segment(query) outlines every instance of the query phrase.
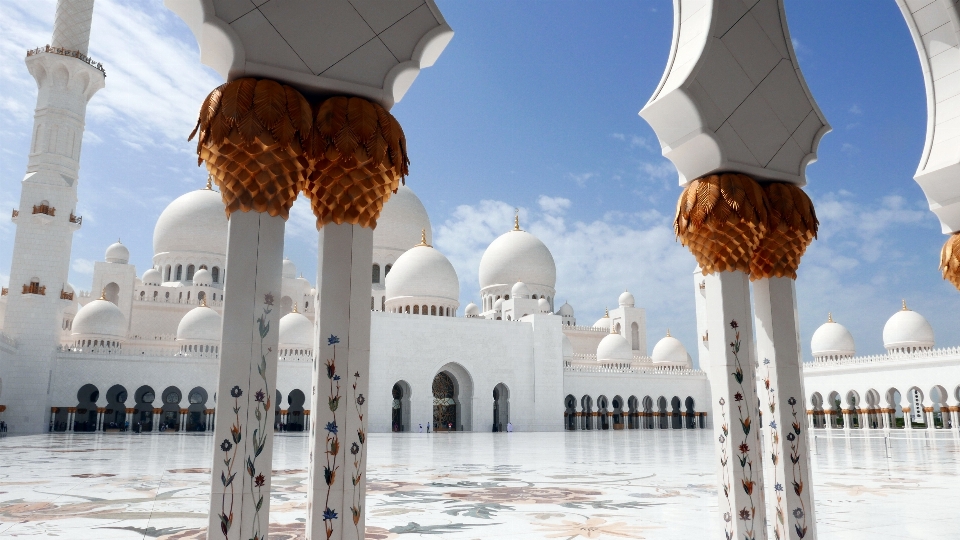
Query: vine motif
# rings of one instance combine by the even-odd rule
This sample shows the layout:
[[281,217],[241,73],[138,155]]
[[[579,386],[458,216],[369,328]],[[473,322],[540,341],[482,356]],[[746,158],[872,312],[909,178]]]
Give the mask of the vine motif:
[[359,523],[362,511],[362,494],[359,488],[363,474],[361,469],[364,455],[366,435],[363,426],[363,406],[365,402],[365,398],[362,393],[358,395],[356,392],[360,376],[359,372],[355,372],[352,386],[355,396],[355,407],[358,417],[357,441],[351,444],[350,452],[354,457],[354,471],[352,477],[353,491],[351,511],[358,538],[363,537],[359,532]]
[[[233,523],[233,509],[235,498],[233,482],[237,473],[233,471],[236,455],[242,436],[242,427],[240,423],[239,414],[240,409],[239,400],[243,393],[239,386],[235,386],[229,391],[235,402],[232,408],[235,418],[230,430],[231,439],[224,439],[220,445],[220,449],[224,454],[223,462],[227,471],[221,471],[221,480],[224,490],[221,499],[221,510],[218,516],[220,520],[220,529],[226,540]],[[228,510],[226,488],[229,488],[230,501]]]
[[722,473],[722,486],[725,498],[727,502],[727,511],[723,515],[726,538],[726,540],[732,540],[733,535],[732,514],[733,510],[730,495],[730,472],[727,467],[728,461],[728,457],[725,443],[729,435],[729,430],[727,422],[725,405],[726,401],[722,396],[718,402],[720,406],[721,422],[721,434],[718,439],[720,444],[721,456],[720,460]]
[[734,400],[737,405],[739,422],[744,436],[743,441],[738,447],[741,455],[737,457],[741,468],[741,476],[740,481],[742,488],[749,498],[750,502],[750,508],[745,507],[739,510],[738,517],[746,525],[749,521],[749,527],[745,532],[744,540],[754,540],[757,514],[753,498],[756,485],[754,478],[753,462],[749,455],[750,449],[748,442],[752,426],[752,419],[749,413],[750,403],[743,403],[745,389],[743,385],[744,374],[739,356],[741,345],[739,326],[736,320],[731,320],[730,325],[735,331],[734,341],[729,344],[735,360],[735,370],[732,374],[740,387],[740,391],[735,393]]
[[791,406],[792,418],[792,432],[787,434],[786,438],[790,444],[791,452],[790,457],[792,464],[792,484],[794,491],[798,498],[798,505],[792,512],[793,516],[797,521],[794,525],[794,529],[797,534],[798,538],[804,538],[808,531],[806,510],[803,495],[804,484],[803,477],[803,465],[800,458],[800,436],[803,428],[796,409],[797,400],[792,395],[786,402]]
[[332,335],[327,340],[329,346],[333,346],[333,357],[326,362],[326,371],[329,383],[328,405],[330,412],[334,415],[334,419],[325,425],[326,437],[326,464],[324,468],[324,478],[328,487],[323,515],[326,536],[329,540],[333,534],[334,522],[338,517],[336,510],[330,508],[330,498],[338,469],[337,458],[340,450],[338,428],[336,423],[335,414],[339,406],[340,398],[340,376],[336,372],[336,344],[340,342],[338,336]]
[[252,500],[256,500],[253,524],[254,535],[251,540],[261,540],[265,537],[261,532],[262,525],[261,518],[261,511],[264,500],[263,489],[267,480],[263,473],[258,471],[256,467],[257,460],[265,448],[268,437],[268,419],[271,403],[270,389],[267,379],[267,364],[266,355],[272,352],[272,348],[268,347],[264,351],[264,341],[270,330],[270,323],[267,317],[272,312],[273,300],[273,294],[264,294],[264,306],[260,317],[256,320],[260,339],[260,354],[261,358],[257,368],[263,387],[254,393],[254,414],[257,421],[257,426],[254,430],[250,442],[252,446],[252,456],[248,454],[246,465],[247,472],[250,477],[250,492]]
[[763,363],[767,368],[767,375],[764,380],[764,384],[768,394],[768,407],[772,417],[774,418],[769,425],[771,432],[772,451],[770,457],[773,464],[774,484],[774,488],[776,500],[776,521],[774,524],[774,534],[776,540],[783,538],[784,515],[783,506],[783,485],[779,482],[778,475],[778,465],[780,461],[779,431],[774,414],[776,411],[776,389],[771,385],[770,363],[770,359],[764,359]]

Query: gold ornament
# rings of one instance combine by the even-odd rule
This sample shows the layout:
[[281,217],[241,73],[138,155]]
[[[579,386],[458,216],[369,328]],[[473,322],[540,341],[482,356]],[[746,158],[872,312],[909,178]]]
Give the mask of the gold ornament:
[[953,284],[956,288],[960,289],[960,233],[953,233],[947,240],[942,248],[941,255],[940,269],[943,275],[943,278]]
[[305,150],[311,161],[302,190],[310,197],[318,228],[329,223],[349,223],[374,228],[384,204],[398,188],[402,179],[408,172],[409,163],[403,131],[394,117],[381,106],[362,98],[352,97],[333,97],[320,104],[316,109],[313,125]]
[[242,78],[224,84],[211,92],[203,102],[197,124],[189,140],[199,133],[197,150],[199,163],[206,162],[207,169],[219,187],[228,215],[236,211],[256,211],[286,218],[302,184],[303,172],[309,164],[304,154],[302,146],[312,127],[313,117],[309,103],[296,89],[267,79]]
[[767,212],[762,188],[751,177],[742,174],[730,173],[699,178],[689,184],[679,198],[674,226],[675,232],[682,244],[690,249],[705,275],[717,272],[736,270],[749,274],[754,252],[766,230]]
[[753,254],[750,270],[752,280],[774,277],[789,277],[796,280],[796,273],[805,250],[817,235],[819,225],[812,202],[805,192],[796,185],[779,182],[761,184],[767,208],[766,230]]

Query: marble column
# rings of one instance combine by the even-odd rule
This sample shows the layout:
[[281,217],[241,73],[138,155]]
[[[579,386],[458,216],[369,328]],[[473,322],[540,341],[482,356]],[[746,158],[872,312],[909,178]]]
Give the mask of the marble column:
[[364,536],[367,443],[366,426],[366,400],[369,376],[370,332],[370,270],[372,263],[372,229],[350,224],[326,224],[320,229],[318,261],[315,359],[311,395],[311,418],[313,426],[310,454],[307,531],[307,539],[363,540]]
[[58,411],[58,407],[51,407],[50,426],[50,432],[54,431],[56,423],[56,415]]
[[767,413],[766,437],[767,449],[765,453],[773,463],[773,478],[767,478],[765,487],[773,490],[774,511],[770,521],[778,539],[815,539],[817,535],[810,463],[810,441],[806,419],[799,324],[796,297],[795,281],[788,277],[759,278],[753,285],[756,322],[757,354],[760,360],[759,372],[766,395],[760,400]]
[[153,415],[151,424],[151,428],[153,432],[158,432],[160,427],[159,422],[161,409],[157,408],[153,408]]
[[263,539],[267,534],[270,499],[274,408],[271,400],[275,395],[279,316],[279,309],[274,307],[274,301],[280,294],[285,222],[283,218],[265,213],[236,211],[229,216],[226,264],[230,271],[225,283],[216,411],[218,422],[215,429],[208,537],[227,540]]
[[105,408],[99,407],[97,408],[96,427],[96,431],[103,431],[103,424]]
[[843,408],[845,409],[841,409],[842,413],[843,421],[843,426],[844,430],[852,429],[851,414],[851,410]]
[[67,427],[66,431],[70,432],[74,432],[75,408],[69,408],[68,411],[67,423]]
[[718,509],[727,538],[763,540],[767,539],[765,503],[763,489],[762,447],[758,422],[759,417],[749,279],[747,274],[737,271],[714,272],[704,277],[706,293],[707,326],[711,341],[709,353],[709,377],[712,393],[717,469],[720,487]]

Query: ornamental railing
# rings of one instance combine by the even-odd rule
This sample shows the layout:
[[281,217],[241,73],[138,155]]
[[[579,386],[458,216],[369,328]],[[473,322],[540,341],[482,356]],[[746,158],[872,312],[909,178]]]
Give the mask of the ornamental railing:
[[12,212],[12,218],[17,218],[19,215],[19,210],[17,209],[13,209]]
[[587,373],[620,373],[654,375],[705,376],[704,372],[697,369],[675,366],[632,366],[628,364],[598,364],[594,365],[565,362],[564,366],[564,370],[568,372]]
[[52,217],[55,216],[55,208],[46,204],[42,204],[40,205],[34,205],[32,212],[34,214],[44,214]]
[[66,292],[66,291],[62,289],[60,294],[60,298],[63,300],[68,300],[72,301],[74,298],[74,293],[72,292]]
[[814,371],[834,367],[896,362],[905,360],[910,361],[933,359],[948,357],[954,357],[960,360],[960,346],[943,348],[922,350],[908,353],[902,352],[896,352],[878,355],[819,360],[804,363],[802,368],[806,371]]
[[9,294],[9,288],[5,287],[1,287],[3,288],[0,288],[0,296],[5,296]]
[[43,53],[49,53],[78,59],[92,66],[106,76],[105,70],[102,65],[102,63],[93,61],[90,57],[76,50],[65,49],[60,47],[53,47],[49,45],[45,45],[44,47],[39,47],[35,49],[27,51],[27,57]]
[[71,212],[69,219],[70,222],[79,225],[83,224],[82,223],[82,216],[78,216]]
[[570,325],[566,325],[561,328],[565,330],[587,331],[609,333],[609,329],[600,327],[590,326]]
[[46,287],[41,285],[37,282],[32,282],[29,284],[24,284],[22,287],[22,294],[30,294],[45,295],[45,291]]

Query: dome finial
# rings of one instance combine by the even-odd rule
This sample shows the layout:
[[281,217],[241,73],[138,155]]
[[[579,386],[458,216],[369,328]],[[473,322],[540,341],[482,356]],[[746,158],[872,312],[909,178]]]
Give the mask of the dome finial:
[[99,300],[106,300],[105,295],[105,288],[103,288]]
[[827,322],[829,323],[833,323],[835,322],[832,318],[832,312],[828,312],[828,318]]
[[672,337],[670,332],[669,328],[667,328],[666,333],[666,337]]
[[606,306],[605,308],[605,313],[604,318],[609,318],[609,310]]
[[519,223],[519,208],[515,208],[515,220],[514,231],[521,231]]
[[200,299],[200,307],[207,307],[206,301],[206,297],[204,294]]
[[298,313],[298,304],[296,301],[293,306],[292,313]]
[[902,311],[910,311],[907,306],[905,299],[902,299]]
[[421,229],[421,242],[414,247],[433,247],[427,243],[425,229]]
[[207,177],[205,189],[207,190],[211,190],[212,192],[212,175],[208,173],[208,177]]

